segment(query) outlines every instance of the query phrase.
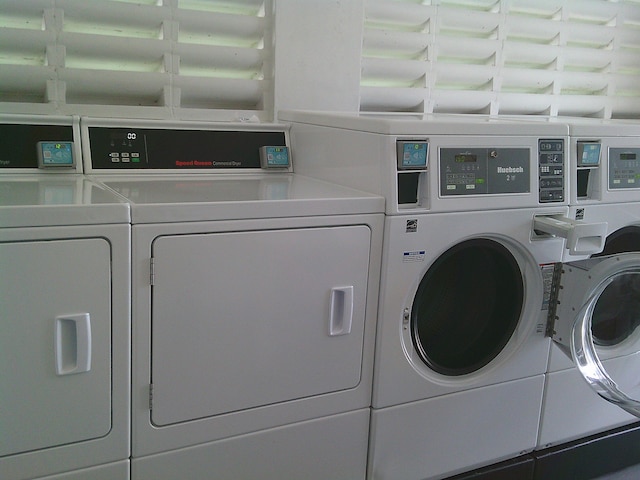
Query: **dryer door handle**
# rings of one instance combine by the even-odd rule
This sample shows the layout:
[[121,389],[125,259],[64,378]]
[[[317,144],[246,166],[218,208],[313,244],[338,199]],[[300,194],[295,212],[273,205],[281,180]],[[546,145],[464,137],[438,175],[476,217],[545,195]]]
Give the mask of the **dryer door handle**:
[[335,336],[349,334],[351,331],[353,315],[353,286],[343,286],[341,287],[335,287],[331,289],[330,311],[329,320],[329,336]]
[[55,348],[56,370],[57,375],[66,375],[87,372],[91,369],[91,325],[89,312],[80,314],[59,316],[55,318]]

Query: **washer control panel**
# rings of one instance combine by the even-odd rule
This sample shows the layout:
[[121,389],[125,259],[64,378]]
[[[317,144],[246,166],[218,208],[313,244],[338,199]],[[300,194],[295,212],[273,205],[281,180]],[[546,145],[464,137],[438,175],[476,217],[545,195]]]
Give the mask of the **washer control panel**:
[[439,155],[440,179],[440,190],[442,196],[476,195],[514,193],[530,193],[530,148],[440,148]]
[[640,148],[610,148],[608,159],[608,183],[611,190],[621,189],[640,188]]
[[[472,195],[517,194],[526,194],[532,191],[531,177],[536,167],[531,154],[531,147],[461,148],[440,148],[439,153],[440,181],[440,191],[442,197]],[[539,199],[539,203],[563,202],[565,198],[565,143],[563,139],[539,139],[538,144],[538,156],[537,174]]]

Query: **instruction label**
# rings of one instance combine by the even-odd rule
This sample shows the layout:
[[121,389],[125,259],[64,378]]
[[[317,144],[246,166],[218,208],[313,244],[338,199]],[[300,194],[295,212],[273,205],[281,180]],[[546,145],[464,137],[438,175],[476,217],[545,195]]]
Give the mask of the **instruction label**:
[[423,262],[425,258],[425,253],[427,253],[423,250],[421,251],[414,251],[404,252],[403,255],[403,262]]

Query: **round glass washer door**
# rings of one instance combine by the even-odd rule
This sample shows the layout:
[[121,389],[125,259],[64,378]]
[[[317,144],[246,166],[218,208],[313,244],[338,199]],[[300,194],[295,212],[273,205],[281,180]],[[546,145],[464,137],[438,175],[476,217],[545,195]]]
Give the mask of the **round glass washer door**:
[[430,267],[421,280],[414,298],[411,314],[411,333],[413,344],[420,358],[431,370],[446,376],[458,376],[475,372],[488,364],[500,354],[518,326],[524,305],[524,286],[522,273],[515,258],[505,246],[494,240],[486,238],[476,238],[459,243],[442,254]]
[[[628,287],[629,277],[619,277],[603,292],[595,307],[593,316],[591,320],[591,330],[594,343],[598,346],[615,346],[627,339],[635,330],[638,326],[640,321],[640,298],[634,298],[632,291]],[[605,246],[602,252],[591,257],[598,258],[621,253],[640,252],[640,226],[628,226],[614,232],[606,240]]]
[[[634,415],[640,418],[640,390],[632,359],[619,371],[611,372],[606,369],[599,357],[599,348],[616,348],[624,342],[638,337],[635,333],[640,325],[640,254],[634,252],[640,252],[640,227],[630,226],[616,231],[608,237],[603,252],[592,257],[602,262],[588,269],[588,280],[597,279],[596,283],[591,284],[587,294],[587,298],[575,319],[571,332],[570,345],[571,355],[582,375],[595,392],[602,397]],[[584,263],[590,265],[591,260]]]
[[570,351],[573,359],[582,375],[595,392],[602,397],[640,418],[640,390],[637,377],[638,361],[633,361],[633,355],[627,355],[622,367],[611,370],[612,365],[605,368],[599,357],[600,353],[593,331],[596,323],[617,323],[624,326],[624,340],[631,342],[631,337],[638,339],[634,333],[640,323],[640,253],[626,253],[600,258],[600,262],[586,272],[587,276],[581,283],[583,289],[586,284],[587,299],[580,308],[571,328],[570,341]]

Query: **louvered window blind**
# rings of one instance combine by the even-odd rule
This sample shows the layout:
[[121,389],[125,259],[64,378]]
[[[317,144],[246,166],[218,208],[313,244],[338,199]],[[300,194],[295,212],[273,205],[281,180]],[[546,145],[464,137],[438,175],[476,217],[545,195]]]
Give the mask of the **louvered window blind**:
[[493,114],[528,114],[590,116],[605,118],[640,117],[640,1],[634,0],[365,0],[365,23],[363,44],[360,107],[362,111],[480,113]]
[[69,113],[117,116],[130,115],[147,117],[212,118],[233,119],[240,115],[263,116],[272,109],[271,52],[271,30],[268,0],[0,0],[0,111],[35,113]]

